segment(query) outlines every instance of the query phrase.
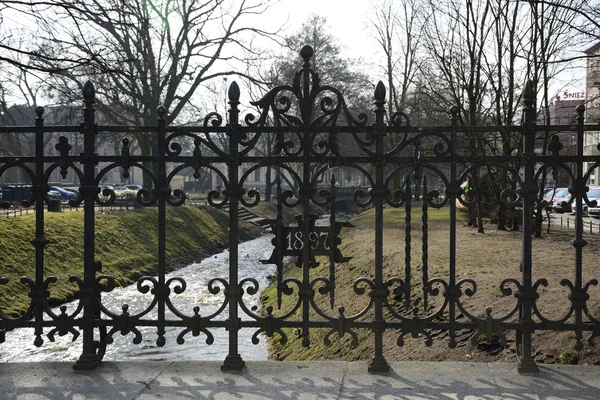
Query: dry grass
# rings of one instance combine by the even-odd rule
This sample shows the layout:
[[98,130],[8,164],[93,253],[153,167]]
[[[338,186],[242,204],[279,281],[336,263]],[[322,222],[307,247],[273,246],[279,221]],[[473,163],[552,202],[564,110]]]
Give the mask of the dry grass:
[[[463,293],[461,300],[468,312],[476,316],[484,316],[488,306],[494,319],[504,315],[516,306],[514,295],[504,296],[500,290],[500,284],[506,277],[521,281],[522,236],[520,232],[498,231],[492,226],[488,226],[484,235],[459,221],[457,225],[456,262],[456,281],[468,278],[478,283],[476,293],[470,298]],[[423,264],[427,263],[428,279],[438,278],[449,282],[450,251],[448,211],[442,210],[432,214],[428,222],[428,246],[424,250],[421,215],[412,215],[410,235],[405,231],[405,216],[402,210],[394,209],[385,211],[383,262],[384,266],[384,280],[396,277],[406,280],[407,272],[412,282],[411,308],[416,304],[423,313]],[[571,243],[575,231],[552,226],[551,231],[533,242],[533,282],[540,278],[547,278],[548,286],[539,288],[538,307],[547,319],[557,319],[570,309],[569,290],[560,284],[562,279],[575,280],[575,250]],[[373,211],[369,211],[352,220],[356,228],[344,230],[341,250],[344,256],[352,257],[351,261],[336,265],[336,287],[334,311],[329,308],[329,296],[322,296],[318,304],[332,316],[337,317],[339,306],[345,306],[345,315],[349,316],[367,306],[369,301],[367,294],[360,296],[353,292],[354,281],[361,276],[373,279],[374,248]],[[393,360],[516,361],[514,335],[507,334],[508,344],[506,348],[483,339],[474,348],[470,342],[473,331],[459,331],[457,349],[449,349],[447,332],[436,331],[432,347],[425,347],[423,336],[415,339],[407,334],[403,348],[396,345],[400,331],[387,331],[384,337],[384,350],[386,358]],[[277,336],[271,343],[272,357],[279,359],[313,359],[320,358],[354,360],[371,358],[373,354],[373,339],[367,329],[357,329],[360,341],[357,349],[349,346],[347,335],[339,340],[336,334],[331,337],[333,344],[329,348],[321,343],[326,329],[313,329],[311,333],[311,345],[308,349],[301,346],[301,339],[288,330],[289,342],[282,346]],[[537,362],[572,362],[600,364],[600,353],[597,348],[586,344],[584,350],[578,354],[572,351],[575,342],[573,333],[535,332],[534,337],[534,356]],[[584,267],[583,284],[599,276],[600,236],[587,234],[583,258]],[[600,317],[599,308],[594,300],[599,298],[599,290],[592,286],[590,307],[595,316]],[[327,261],[323,259],[321,266],[311,271],[311,279],[328,275]],[[428,296],[428,312],[442,304],[441,290],[439,296]],[[266,304],[274,304],[275,289],[271,288],[263,294]],[[300,269],[290,266],[286,277],[300,276]],[[285,297],[284,309],[295,300]],[[372,319],[371,310],[366,316],[367,321]],[[397,303],[398,310],[403,310],[402,304]],[[423,259],[423,249],[428,257]]]

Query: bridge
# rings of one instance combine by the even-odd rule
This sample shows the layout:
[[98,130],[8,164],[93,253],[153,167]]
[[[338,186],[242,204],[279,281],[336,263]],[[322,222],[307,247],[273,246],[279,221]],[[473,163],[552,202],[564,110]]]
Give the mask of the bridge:
[[[145,340],[163,348],[167,329],[176,330],[178,346],[191,337],[201,337],[207,346],[213,344],[215,331],[226,332],[228,352],[220,366],[223,372],[246,370],[246,360],[240,349],[240,330],[252,330],[252,343],[275,337],[284,342],[295,336],[305,348],[314,344],[314,331],[326,333],[321,343],[327,347],[337,340],[352,348],[368,341],[372,349],[368,363],[357,364],[373,374],[394,373],[395,364],[385,354],[384,339],[392,336],[401,348],[408,337],[421,340],[424,346],[432,345],[434,332],[443,331],[448,349],[454,349],[464,334],[476,342],[484,339],[506,343],[506,333],[514,337],[520,374],[544,371],[535,360],[533,335],[538,332],[569,332],[573,352],[579,352],[600,333],[600,320],[589,311],[597,300],[590,289],[598,284],[596,265],[584,263],[587,243],[583,236],[582,207],[588,200],[586,181],[600,161],[600,157],[583,154],[584,132],[598,129],[584,124],[584,106],[578,107],[577,125],[536,125],[535,91],[530,81],[523,92],[523,124],[512,126],[459,127],[458,106],[450,108],[448,126],[412,127],[405,115],[397,114],[386,120],[386,88],[380,81],[374,92],[374,118],[352,115],[339,91],[321,85],[317,73],[311,67],[312,49],[306,45],[300,53],[304,61],[291,85],[275,87],[258,102],[260,114],[240,117],[240,88],[234,81],[228,89],[228,118],[210,113],[201,126],[167,126],[165,106],[158,106],[156,126],[123,126],[98,124],[94,83],[87,81],[83,88],[83,123],[65,126],[44,126],[44,108],[38,107],[35,127],[0,127],[0,134],[35,140],[35,155],[0,155],[0,175],[13,168],[21,169],[32,181],[31,197],[24,205],[36,208],[35,234],[27,244],[36,258],[30,275],[19,280],[31,304],[18,318],[0,312],[0,352],[8,330],[32,328],[31,341],[41,348],[56,335],[81,339],[81,352],[74,366],[77,371],[106,370],[103,360],[116,335],[126,335],[135,346]],[[521,262],[518,278],[508,276],[495,284],[499,295],[514,306],[500,316],[489,307],[473,310],[466,306],[477,291],[477,280],[460,275],[460,259],[457,255],[457,201],[467,207],[477,207],[478,193],[471,190],[467,200],[461,184],[492,169],[505,177],[500,194],[511,193],[505,204],[522,203]],[[176,296],[190,289],[184,278],[167,276],[167,209],[185,204],[185,193],[169,189],[174,174],[186,168],[220,174],[224,191],[208,193],[208,205],[228,210],[228,274],[212,278],[204,290],[219,298],[216,311],[174,301]],[[152,189],[141,189],[136,198],[138,206],[157,209],[157,277],[142,277],[136,288],[151,299],[143,310],[132,310],[124,303],[115,311],[105,303],[114,295],[117,279],[101,272],[101,260],[95,259],[96,206],[114,203],[114,196],[100,197],[97,192],[104,176],[115,169],[126,178],[133,168],[143,171]],[[562,170],[570,178],[576,213],[573,235],[573,266],[559,282],[564,289],[552,302],[566,305],[565,317],[547,316],[538,298],[550,280],[541,276],[548,266],[534,271],[533,242],[534,208],[541,177]],[[348,305],[338,303],[340,265],[346,259],[338,252],[339,232],[335,219],[328,228],[317,227],[310,206],[330,207],[349,199],[352,188],[338,191],[334,181],[317,196],[319,182],[326,171],[352,167],[372,189],[352,198],[357,208],[373,208],[372,268],[366,277],[358,277],[349,285],[354,298]],[[80,181],[79,195],[73,204],[84,208],[82,271],[73,271],[69,281],[78,287],[79,296],[74,309],[55,311],[50,306],[50,293],[57,278],[48,274],[46,259],[48,243],[60,243],[60,234],[45,229],[48,177],[56,170],[62,175],[76,174]],[[265,289],[254,277],[240,279],[239,229],[240,209],[256,207],[261,201],[260,194],[247,188],[248,176],[267,168],[276,176],[277,216],[273,224],[275,235],[270,263],[278,273],[271,287],[277,305],[262,309],[251,306],[247,299]],[[449,218],[443,275],[430,277],[428,245],[430,210],[447,207]],[[521,153],[483,156],[459,146],[466,134],[514,134],[523,144]],[[402,208],[406,213],[403,237],[394,232],[393,243],[406,252],[402,268],[384,269],[384,208]],[[419,245],[411,218],[411,186],[426,185],[429,174],[446,187],[444,198],[427,195],[419,199]],[[575,154],[565,152],[558,136],[553,136],[546,157],[536,153],[537,133],[573,131],[579,143]],[[132,155],[130,137],[135,132],[153,138],[154,151]],[[284,206],[300,213],[295,226],[285,224],[282,215]],[[299,275],[283,279],[288,255],[295,263]],[[116,133],[123,138],[119,148],[98,146]],[[314,261],[316,255],[328,257],[328,268],[317,274]],[[297,195],[282,187],[281,177],[284,173],[299,189]],[[83,139],[83,151],[74,151],[68,133]],[[268,155],[256,151],[262,139],[274,145]],[[349,141],[353,150],[345,153],[340,141]],[[291,311],[279,307],[284,300],[291,302]],[[403,190],[396,193],[393,182],[401,181]],[[14,245],[9,238],[1,237],[3,246]],[[0,284],[7,285],[9,280],[0,274]],[[410,256],[419,249],[418,261]],[[252,370],[244,376],[252,380]]]

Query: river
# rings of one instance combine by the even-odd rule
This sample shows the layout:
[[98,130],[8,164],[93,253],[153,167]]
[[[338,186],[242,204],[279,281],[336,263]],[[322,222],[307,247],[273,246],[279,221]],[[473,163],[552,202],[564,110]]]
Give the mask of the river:
[[[156,345],[156,328],[139,328],[143,336],[142,342],[137,345],[132,343],[134,335],[121,336],[118,332],[113,336],[114,342],[108,346],[104,360],[116,361],[137,360],[224,360],[228,352],[228,333],[222,328],[212,328],[211,332],[214,336],[214,343],[210,345],[205,344],[206,336],[202,333],[197,337],[187,334],[183,345],[178,345],[175,340],[183,328],[166,328],[166,344],[163,348]],[[207,283],[212,279],[218,277],[228,280],[229,252],[225,251],[168,274],[167,280],[172,277],[181,277],[187,282],[187,289],[179,295],[172,292],[171,297],[176,307],[188,315],[193,315],[193,306],[200,306],[200,315],[208,315],[215,311],[223,301],[223,290],[215,296],[208,291]],[[0,345],[0,362],[66,361],[73,362],[78,359],[82,347],[81,336],[73,343],[71,335],[60,337],[56,335],[56,342],[51,342],[45,335],[43,347],[38,348],[33,345],[33,328],[23,328],[6,333],[6,342]],[[269,258],[273,249],[270,235],[239,244],[239,280],[249,277],[254,277],[260,285],[260,293],[269,283],[267,276],[274,274],[275,266],[262,264],[259,260]],[[103,294],[103,303],[110,310],[119,314],[123,304],[128,304],[130,315],[140,311],[151,302],[152,295],[139,293],[135,284],[124,288],[116,288],[112,292]],[[259,345],[254,345],[250,342],[255,329],[241,329],[239,336],[239,352],[244,360],[267,360],[265,337],[261,336]],[[252,296],[245,294],[244,299],[249,306],[259,306],[259,294]],[[227,308],[218,318],[222,320],[227,319]],[[68,305],[68,312],[72,312],[76,306],[75,302]],[[248,318],[240,309],[240,317]],[[48,327],[43,333],[49,333]],[[152,313],[145,318],[152,318]]]
[[[210,345],[205,344],[206,336],[202,333],[197,338],[187,333],[184,345],[178,345],[175,340],[183,328],[179,327],[166,327],[166,345],[160,348],[156,344],[156,328],[140,328],[143,341],[139,344],[132,344],[133,334],[122,336],[118,332],[113,336],[114,342],[108,345],[104,359],[108,361],[143,360],[224,360],[228,352],[228,334],[223,328],[209,330],[214,336],[214,343]],[[229,252],[225,251],[168,274],[165,278],[179,277],[185,280],[188,288],[181,294],[171,293],[172,302],[181,311],[188,315],[193,315],[193,307],[200,306],[200,315],[211,315],[223,302],[223,290],[215,296],[208,291],[208,282],[217,276],[228,281]],[[74,343],[70,334],[63,337],[55,336],[56,341],[52,342],[44,335],[44,345],[39,348],[33,345],[34,336],[32,328],[22,328],[6,333],[6,341],[0,345],[0,362],[17,362],[58,361],[73,362],[78,359],[82,348],[81,335]],[[272,235],[265,236],[239,244],[239,280],[249,277],[255,278],[259,284],[259,292],[254,296],[244,295],[245,303],[250,307],[259,306],[259,293],[269,285],[267,277],[275,273],[275,266],[263,264],[259,261],[268,259],[273,251]],[[135,284],[122,288],[115,288],[112,292],[103,294],[102,301],[107,308],[117,314],[121,313],[122,305],[127,304],[131,315],[142,311],[151,301],[152,295],[140,293]],[[259,345],[251,344],[251,338],[257,328],[246,328],[239,331],[239,352],[244,360],[267,360],[267,354],[264,335],[261,335]],[[323,215],[317,222],[318,226],[329,225],[329,215]],[[339,221],[347,221],[354,215],[337,213],[335,218]],[[226,308],[217,318],[221,320],[227,319],[228,313]],[[75,310],[76,302],[67,304],[69,314]],[[242,319],[249,319],[241,309],[239,314]],[[156,318],[156,313],[152,312],[144,318]],[[48,333],[50,329],[46,327],[44,334]],[[60,314],[57,308],[54,313]]]

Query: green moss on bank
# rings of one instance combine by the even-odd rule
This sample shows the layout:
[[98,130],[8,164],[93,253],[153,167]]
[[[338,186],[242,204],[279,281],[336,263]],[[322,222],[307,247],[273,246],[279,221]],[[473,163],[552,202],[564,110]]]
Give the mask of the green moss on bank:
[[[102,271],[97,274],[112,275],[120,286],[127,285],[144,275],[155,273],[158,263],[158,208],[146,208],[127,212],[96,214],[95,247],[95,260],[102,262]],[[226,214],[212,208],[201,209],[193,207],[168,207],[166,215],[166,252],[167,268],[171,270],[203,258],[226,247],[228,240],[228,218]],[[44,280],[53,275],[58,278],[57,283],[50,285],[50,303],[61,303],[76,295],[78,287],[68,281],[69,275],[83,277],[83,239],[84,235],[83,212],[45,213],[45,236],[49,241],[44,253]],[[25,275],[35,280],[35,249],[29,242],[35,235],[35,214],[14,218],[0,219],[0,276],[9,279],[9,283],[0,287],[0,311],[10,315],[16,315],[27,310],[29,304],[28,287],[18,282]],[[240,227],[240,240],[248,240],[261,234],[254,226],[241,222]]]

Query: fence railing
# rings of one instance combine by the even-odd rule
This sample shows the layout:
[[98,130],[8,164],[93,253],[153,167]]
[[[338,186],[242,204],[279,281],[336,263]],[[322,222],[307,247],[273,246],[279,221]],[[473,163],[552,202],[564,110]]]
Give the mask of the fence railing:
[[[115,333],[133,333],[138,344],[139,327],[155,327],[157,347],[165,345],[165,329],[181,329],[180,338],[190,334],[210,338],[214,330],[227,330],[229,341],[223,370],[238,370],[244,366],[244,355],[239,353],[239,331],[244,328],[271,337],[278,335],[285,341],[292,328],[305,346],[310,346],[313,329],[327,329],[326,345],[334,338],[333,333],[351,338],[349,345],[358,345],[358,330],[370,331],[374,350],[368,370],[379,373],[389,369],[384,353],[383,335],[392,332],[401,346],[407,334],[431,341],[431,329],[447,330],[449,347],[455,347],[458,330],[472,330],[477,334],[502,337],[507,330],[516,334],[520,372],[538,371],[532,355],[532,333],[545,330],[573,332],[575,349],[582,349],[584,332],[595,334],[600,328],[599,318],[590,313],[588,289],[598,281],[583,282],[582,271],[596,276],[597,271],[583,263],[583,220],[576,217],[573,235],[574,275],[561,281],[570,289],[568,314],[558,319],[548,318],[538,306],[540,280],[533,282],[532,246],[535,208],[539,205],[538,190],[544,175],[567,175],[579,217],[584,203],[590,203],[586,195],[588,177],[600,162],[600,157],[583,155],[584,132],[595,128],[584,125],[584,107],[578,108],[578,125],[543,126],[535,123],[535,90],[529,83],[524,92],[523,124],[516,126],[459,126],[457,106],[450,109],[448,126],[411,126],[405,113],[395,113],[386,124],[386,89],[380,81],[375,90],[373,117],[351,114],[339,90],[322,84],[310,66],[313,50],[306,46],[301,52],[304,62],[291,84],[274,88],[256,103],[259,112],[240,118],[238,85],[233,81],[228,92],[228,123],[217,113],[208,114],[202,126],[166,126],[164,107],[158,107],[156,126],[105,126],[95,123],[95,89],[90,81],[84,85],[83,123],[73,126],[44,126],[44,108],[38,107],[35,127],[0,127],[0,141],[3,135],[34,135],[35,155],[0,156],[0,175],[12,168],[20,168],[32,181],[32,205],[36,211],[36,235],[31,242],[36,260],[31,277],[23,280],[31,298],[31,307],[17,319],[0,313],[0,342],[6,330],[33,327],[35,345],[43,346],[49,330],[60,335],[82,334],[82,351],[76,369],[90,369],[98,365]],[[166,209],[183,205],[185,193],[168,189],[171,179],[182,170],[207,171],[217,177],[223,190],[209,192],[207,202],[213,207],[229,207],[229,275],[210,280],[209,292],[224,295],[217,313],[179,309],[172,301],[173,294],[187,289],[184,280],[166,277]],[[113,278],[99,274],[95,257],[95,216],[98,206],[110,206],[114,192],[97,193],[104,176],[116,169],[125,179],[134,167],[147,176],[146,188],[139,191],[136,201],[142,205],[158,207],[158,276],[142,278],[137,286],[152,299],[146,309],[136,312],[110,310],[102,302],[116,284]],[[457,206],[478,207],[495,202],[499,208],[522,207],[522,265],[520,279],[507,278],[498,284],[504,296],[514,296],[514,308],[504,315],[468,311],[463,302],[476,292],[476,281],[457,275]],[[53,279],[46,275],[44,257],[48,240],[44,228],[48,186],[47,177],[57,169],[63,175],[76,174],[81,183],[75,204],[84,208],[84,240],[83,273],[72,278],[79,287],[78,307],[70,313],[56,314],[48,305]],[[267,262],[276,265],[276,292],[279,305],[283,298],[292,298],[293,310],[282,312],[273,307],[254,312],[246,303],[247,297],[263,289],[253,278],[238,279],[238,214],[241,206],[252,208],[262,201],[259,192],[245,189],[247,180],[269,169],[273,172],[278,215],[271,225],[275,238],[273,254]],[[355,280],[352,289],[357,298],[366,299],[364,307],[351,314],[337,303],[336,266],[348,260],[339,252],[339,232],[345,224],[335,221],[336,169],[352,170],[370,190],[356,190],[352,197],[357,206],[374,208],[372,276]],[[401,238],[406,255],[414,250],[411,214],[419,210],[422,242],[418,269],[408,255],[402,274],[384,277],[384,206],[405,209],[405,238]],[[446,276],[429,277],[427,241],[430,210],[443,207],[450,209]],[[481,154],[469,145],[481,137],[491,146],[500,133],[523,142],[522,152]],[[329,227],[315,226],[315,217],[310,211],[313,204],[331,208]],[[575,131],[577,147],[567,155],[556,132]],[[155,152],[137,155],[130,149],[135,137],[155,143]],[[298,278],[283,278],[285,256],[292,256],[301,272]],[[122,134],[120,154],[101,146],[105,135]],[[417,301],[414,290],[418,284],[422,303],[438,297],[438,308],[404,307]],[[286,226],[282,217],[283,207],[298,208],[297,226]],[[316,256],[326,256],[329,267],[327,276],[315,276]],[[552,137],[545,156],[539,150],[536,136],[548,132]],[[73,152],[66,133],[82,135],[83,151]],[[502,185],[501,197],[491,184],[482,185],[486,175]],[[43,146],[49,135],[53,135],[53,149]],[[417,197],[410,190],[415,184],[423,188]],[[317,190],[318,182],[327,182],[329,188]],[[428,187],[432,185],[445,188],[444,193]]]

